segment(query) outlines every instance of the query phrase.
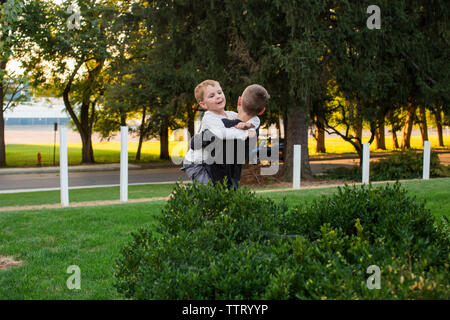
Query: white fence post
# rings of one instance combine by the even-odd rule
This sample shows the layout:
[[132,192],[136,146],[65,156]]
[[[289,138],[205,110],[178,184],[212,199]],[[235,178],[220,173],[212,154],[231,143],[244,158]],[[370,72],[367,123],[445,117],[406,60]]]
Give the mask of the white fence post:
[[428,180],[430,176],[430,141],[426,141],[424,142],[423,161],[423,178],[424,180]]
[[60,194],[61,202],[62,206],[69,206],[68,178],[68,161],[67,138],[67,126],[61,126],[60,129]]
[[124,202],[128,202],[128,126],[121,126],[121,142],[120,165],[120,201]]
[[362,169],[362,183],[364,184],[368,184],[369,182],[369,176],[370,170],[369,166],[370,162],[370,145],[369,143],[365,143],[364,145],[363,143],[363,157],[362,162],[363,160]]
[[301,145],[294,145],[293,167],[293,189],[300,189],[301,179]]

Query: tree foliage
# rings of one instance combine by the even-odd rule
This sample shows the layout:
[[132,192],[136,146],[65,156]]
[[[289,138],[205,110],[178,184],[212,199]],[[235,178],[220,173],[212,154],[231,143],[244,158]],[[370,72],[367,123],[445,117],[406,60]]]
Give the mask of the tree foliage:
[[109,80],[105,71],[116,54],[116,49],[120,33],[118,21],[121,14],[120,8],[115,1],[110,0],[90,1],[78,1],[80,24],[74,28],[70,28],[71,14],[76,14],[77,10],[67,11],[74,1],[63,1],[61,5],[48,1],[28,1],[26,8],[26,17],[21,24],[22,37],[24,41],[22,62],[31,73],[31,77],[35,86],[42,85],[52,86],[63,98],[66,109],[80,134],[83,146],[82,151],[82,163],[88,163],[94,161],[91,137],[97,105],[105,90],[105,85]]
[[0,3],[0,167],[6,166],[5,131],[4,113],[7,109],[12,107],[23,98],[22,93],[27,81],[26,76],[15,73],[17,72],[7,70],[7,64],[16,54],[18,39],[17,27],[19,19],[22,15],[24,3],[20,0],[1,0]]
[[[448,124],[450,82],[448,76],[449,46],[448,5],[442,0],[425,3],[415,0],[378,1],[381,12],[381,29],[367,28],[369,2],[364,0],[352,1],[321,0],[317,1],[215,0],[144,1],[80,0],[81,20],[79,29],[68,30],[66,21],[71,14],[66,11],[71,1],[63,1],[61,5],[48,1],[26,0],[25,14],[27,18],[20,22],[23,60],[28,65],[34,85],[50,84],[63,96],[67,109],[83,139],[83,161],[93,160],[90,136],[94,127],[107,136],[132,117],[142,119],[139,133],[143,138],[159,135],[165,142],[168,129],[187,126],[192,135],[195,113],[199,110],[192,92],[196,84],[208,78],[220,81],[227,97],[228,108],[233,109],[238,97],[246,86],[258,82],[267,88],[272,98],[262,119],[264,124],[278,123],[280,117],[286,127],[284,177],[290,179],[293,144],[302,144],[302,175],[310,175],[308,156],[308,128],[314,123],[350,142],[361,156],[362,128],[370,129],[370,142],[377,138],[387,122],[396,132],[402,125],[406,129],[405,140],[411,130],[416,111],[426,108],[435,114],[436,123]],[[164,158],[169,151],[163,148]]]

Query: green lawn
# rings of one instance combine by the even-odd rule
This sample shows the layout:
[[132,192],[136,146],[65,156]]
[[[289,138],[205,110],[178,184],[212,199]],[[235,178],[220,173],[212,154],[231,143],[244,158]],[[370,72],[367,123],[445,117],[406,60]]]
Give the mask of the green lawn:
[[[10,167],[36,166],[37,162],[37,154],[41,153],[42,158],[41,162],[43,166],[49,166],[53,165],[53,153],[54,149],[53,145],[38,145],[16,144],[11,144],[6,146],[6,153],[7,165]],[[109,142],[93,144],[95,161],[99,163],[120,163],[120,143]],[[141,162],[160,161],[159,156],[159,141],[149,141],[144,144],[141,153]],[[68,144],[68,157],[69,165],[79,165],[81,162],[81,144]],[[137,143],[130,142],[129,145],[129,162],[136,162],[135,158],[137,149]],[[59,147],[57,144],[55,155],[55,164],[59,165]],[[169,147],[172,149],[176,143],[170,143]]]
[[[37,162],[37,152],[41,153],[42,159],[42,165],[47,166],[53,165],[53,145],[49,144],[43,145],[9,144],[6,147],[6,152],[7,164],[9,167],[36,166]],[[99,163],[118,163],[120,160],[120,143],[116,142],[103,142],[99,143],[93,143],[95,161]],[[159,141],[148,141],[143,144],[140,162],[135,160],[137,148],[137,142],[129,142],[129,161],[133,163],[159,161],[159,151],[160,145]],[[352,153],[356,153],[352,145],[338,137],[327,137],[325,141],[327,153],[335,154]],[[76,165],[81,163],[81,143],[76,143],[68,145],[68,159],[70,165]],[[183,156],[185,151],[183,142],[171,141],[169,144],[169,152],[178,156]],[[417,149],[423,149],[421,137],[413,136],[411,139],[411,147]],[[314,152],[316,143],[314,138],[309,138],[309,149],[310,155],[319,155]],[[439,149],[438,146],[437,136],[429,136],[432,149]],[[389,152],[393,150],[392,139],[386,138],[386,146]],[[58,166],[59,160],[59,151],[57,145],[55,157],[55,162]],[[446,146],[450,145],[450,136],[444,136],[444,142]],[[374,152],[383,151],[374,149],[374,143],[371,149]],[[364,137],[363,142],[368,141],[368,137]]]
[[[0,207],[31,205],[53,204],[60,203],[60,191],[30,192],[26,193],[0,194]],[[90,188],[69,190],[69,198],[70,202],[80,202],[102,200],[120,200],[120,187],[105,187],[103,188]],[[166,196],[170,194],[173,188],[173,185],[167,184],[154,184],[152,185],[130,185],[128,188],[128,199],[134,199],[160,197]]]
[[[97,207],[74,208],[13,212],[0,212],[0,256],[12,256],[16,259],[23,261],[23,266],[0,271],[0,299],[121,299],[113,287],[113,268],[121,247],[129,241],[131,232],[142,226],[154,227],[154,219],[164,205],[164,200],[149,203],[127,204]],[[427,205],[436,217],[445,216],[450,217],[450,178],[425,181],[410,181],[402,183],[408,191],[419,199],[427,199]],[[337,188],[324,188],[284,192],[262,193],[261,197],[270,197],[276,200],[286,199],[291,206],[302,201],[310,201],[324,195],[334,193]],[[113,187],[104,190],[98,189],[75,190],[70,192],[73,199],[77,192],[79,201],[93,200],[95,195],[97,200],[110,199]],[[144,193],[143,197],[166,195],[171,189],[171,185],[135,186],[134,197],[138,198]],[[66,271],[70,265],[78,265],[81,270],[81,290],[68,290],[65,282],[69,276]],[[30,204],[32,198],[36,201],[37,193],[25,193],[18,195],[0,195],[0,204],[10,200],[13,205]],[[53,202],[55,195],[50,192],[42,192],[39,196]]]
[[[145,203],[122,206],[109,206],[93,208],[76,208],[14,213],[0,213],[0,256],[12,256],[25,262],[22,267],[0,270],[0,299],[116,299],[121,298],[112,286],[113,282],[112,270],[120,249],[129,238],[130,232],[141,226],[151,226],[163,203]],[[69,276],[66,271],[70,265],[78,265],[81,270],[81,290],[69,290],[66,286],[66,281]]]

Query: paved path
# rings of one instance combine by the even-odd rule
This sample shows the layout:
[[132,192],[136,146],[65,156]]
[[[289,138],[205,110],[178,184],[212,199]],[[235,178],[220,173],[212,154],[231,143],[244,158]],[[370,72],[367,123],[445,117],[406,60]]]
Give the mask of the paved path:
[[[3,191],[38,189],[48,189],[59,188],[60,182],[59,174],[55,172],[48,173],[10,174],[0,174],[0,192]],[[129,184],[156,183],[168,182],[171,183],[177,181],[180,177],[184,180],[188,180],[187,175],[178,168],[156,168],[154,169],[134,169],[129,170]],[[120,172],[117,170],[101,171],[69,172],[69,187],[107,186],[120,184]]]
[[[55,190],[59,188],[60,184],[60,180],[58,168],[28,168],[26,169],[2,169],[3,173],[0,171],[0,193],[6,193],[40,189],[41,190]],[[74,188],[94,186],[112,186],[120,184],[120,174],[118,164],[112,165],[100,166],[88,166],[84,167],[84,172],[82,167],[71,167],[69,174],[69,188]],[[141,169],[137,166],[130,166],[129,171],[129,184],[142,184],[161,183],[165,182],[169,183],[173,183],[181,178],[184,182],[190,180],[188,176],[178,167],[162,168]],[[314,174],[321,173],[330,168],[343,166],[348,167],[359,164],[348,158],[347,160],[342,160],[320,161],[311,162],[311,167]]]

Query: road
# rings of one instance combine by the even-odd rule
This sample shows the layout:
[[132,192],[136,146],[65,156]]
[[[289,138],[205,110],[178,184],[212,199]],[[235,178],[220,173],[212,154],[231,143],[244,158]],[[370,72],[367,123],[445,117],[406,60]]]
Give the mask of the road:
[[[35,173],[22,173],[0,174],[0,192],[39,189],[59,189],[60,179],[58,172],[43,172]],[[171,182],[178,181],[180,177],[185,181],[189,180],[188,176],[177,167],[173,168],[129,169],[129,184],[146,183],[154,183]],[[120,181],[120,174],[118,170],[101,170],[97,171],[92,170],[83,172],[69,172],[69,188],[78,187],[119,185]],[[349,159],[344,161],[335,159],[336,164],[326,163],[324,161],[310,163],[314,174],[324,171],[332,167],[343,166],[353,166],[353,160]]]
[[[58,173],[31,173],[27,174],[4,174],[0,175],[0,191],[13,190],[46,189],[58,188],[60,184],[60,178]],[[111,185],[119,185],[120,181],[120,172],[116,170],[113,171],[110,170],[106,171],[69,172],[69,187],[81,187]],[[188,177],[178,168],[158,168],[156,169],[141,169],[129,170],[129,184],[140,183],[156,183],[177,181],[180,177],[188,181]]]

